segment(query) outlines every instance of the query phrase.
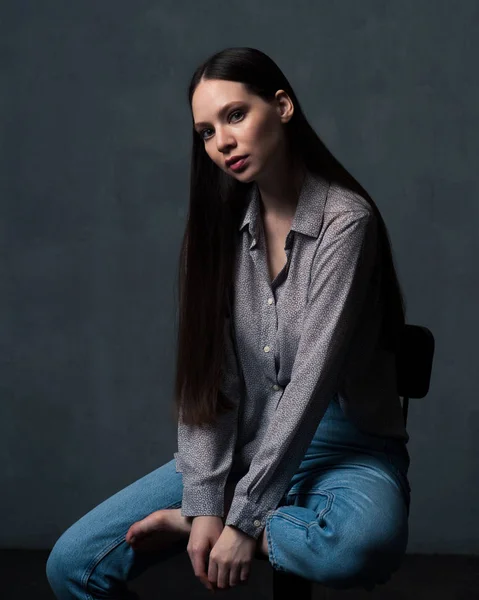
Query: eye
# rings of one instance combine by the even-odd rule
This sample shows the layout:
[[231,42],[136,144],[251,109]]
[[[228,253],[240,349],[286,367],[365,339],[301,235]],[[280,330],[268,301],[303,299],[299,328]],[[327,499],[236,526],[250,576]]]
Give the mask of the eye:
[[[229,117],[231,117],[236,114],[240,114],[242,115],[245,113],[241,110],[236,110],[231,113],[230,113]],[[206,139],[203,135],[204,132],[210,130],[207,128],[205,129],[203,129],[199,134],[201,138],[201,139],[205,140]]]
[[235,110],[230,116],[232,116],[236,114],[244,114],[243,111],[239,110]]

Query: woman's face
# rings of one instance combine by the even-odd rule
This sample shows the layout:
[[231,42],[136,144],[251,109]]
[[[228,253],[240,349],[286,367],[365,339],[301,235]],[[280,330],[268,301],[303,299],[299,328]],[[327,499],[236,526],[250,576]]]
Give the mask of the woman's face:
[[[289,120],[294,112],[290,97],[282,90],[276,91],[276,97],[270,104],[258,96],[249,94],[242,83],[220,80],[201,80],[192,97],[192,110],[195,129],[201,139],[207,154],[216,165],[230,175],[245,183],[257,179],[258,175],[267,172],[285,152],[285,140],[283,124]],[[234,171],[224,162],[230,157],[248,155],[243,167],[238,171]]]

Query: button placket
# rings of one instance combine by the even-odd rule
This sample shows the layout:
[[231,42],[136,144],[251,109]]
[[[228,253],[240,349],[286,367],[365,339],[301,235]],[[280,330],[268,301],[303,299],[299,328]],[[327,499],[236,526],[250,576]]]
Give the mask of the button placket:
[[[282,387],[277,384],[273,384],[272,387],[273,390],[276,391],[282,390]],[[267,304],[271,306],[274,302],[274,298],[273,297],[269,297],[267,300]],[[265,352],[269,352],[270,351],[270,347],[269,346],[265,346],[264,349]]]

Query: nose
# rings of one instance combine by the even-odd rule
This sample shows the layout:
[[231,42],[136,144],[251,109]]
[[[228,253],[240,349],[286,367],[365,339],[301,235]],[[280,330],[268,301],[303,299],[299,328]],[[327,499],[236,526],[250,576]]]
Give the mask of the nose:
[[216,133],[217,148],[219,152],[223,154],[225,153],[229,153],[234,146],[234,139],[231,135],[226,132],[221,131],[223,130],[218,130]]

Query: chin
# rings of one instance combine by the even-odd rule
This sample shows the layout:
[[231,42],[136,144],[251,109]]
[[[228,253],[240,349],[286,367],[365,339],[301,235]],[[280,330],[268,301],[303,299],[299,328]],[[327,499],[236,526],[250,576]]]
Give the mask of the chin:
[[254,169],[250,166],[246,171],[241,173],[237,173],[231,172],[231,173],[235,178],[243,183],[249,183],[255,180],[257,174]]

